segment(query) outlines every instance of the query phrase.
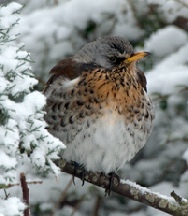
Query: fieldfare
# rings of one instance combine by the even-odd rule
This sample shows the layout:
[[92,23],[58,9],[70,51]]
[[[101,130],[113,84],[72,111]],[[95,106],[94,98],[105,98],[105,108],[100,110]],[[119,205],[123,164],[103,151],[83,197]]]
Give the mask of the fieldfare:
[[152,122],[154,118],[154,111],[152,103],[146,92],[146,79],[143,72],[136,67],[136,62],[149,54],[148,52],[134,52],[131,44],[122,37],[113,36],[109,37],[100,38],[93,42],[87,44],[72,57],[61,60],[50,72],[52,75],[46,85],[44,92],[47,99],[45,121],[47,122],[49,132],[65,143],[67,147],[62,154],[62,157],[68,161],[73,161],[85,167],[86,171],[93,171],[102,172],[107,174],[116,171],[124,166],[126,162],[133,158],[138,151],[144,146],[152,129]]

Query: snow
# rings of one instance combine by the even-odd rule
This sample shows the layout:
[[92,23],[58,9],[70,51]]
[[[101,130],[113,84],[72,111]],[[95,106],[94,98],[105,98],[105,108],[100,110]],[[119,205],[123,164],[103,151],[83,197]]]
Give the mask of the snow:
[[[37,75],[47,78],[47,72],[50,71],[49,62],[51,62],[54,66],[58,59],[65,56],[70,55],[86,43],[85,39],[79,41],[80,37],[79,32],[84,30],[87,26],[89,21],[95,22],[100,25],[101,25],[99,35],[103,35],[108,32],[112,32],[113,35],[121,35],[129,39],[135,40],[144,33],[142,29],[138,28],[133,13],[130,12],[130,7],[127,1],[121,0],[97,0],[88,4],[88,0],[73,0],[71,1],[65,1],[59,2],[58,7],[47,7],[37,10],[26,15],[22,15],[20,22],[19,29],[20,34],[18,41],[24,42],[26,44],[26,48],[31,52],[31,57],[35,62],[33,65],[33,71],[36,71]],[[103,18],[105,21],[105,26],[103,23]],[[37,51],[37,55],[32,54]],[[116,18],[112,16],[115,13]],[[113,24],[117,22],[116,26]],[[43,61],[42,65],[39,63]],[[44,20],[41,22],[38,20]],[[109,25],[106,25],[107,21]],[[52,47],[49,50],[48,47]],[[126,9],[127,13],[124,12]]]
[[[179,16],[183,16],[187,17],[188,9],[187,5],[187,1],[186,0],[178,1],[168,0],[170,1],[163,1],[163,5],[161,5],[161,11],[166,15],[165,17],[168,22],[172,22],[176,19],[175,18]],[[183,3],[184,1],[185,5]],[[185,6],[186,4],[187,6]]]
[[[169,68],[169,66],[162,68],[161,69],[158,65],[151,73],[147,75],[148,81],[148,89],[151,93],[156,94],[167,95],[167,96],[174,92],[179,92],[182,88],[182,87],[187,85],[187,81],[188,77],[187,68],[186,66],[180,66]],[[178,72],[178,77],[177,75]],[[160,82],[160,86],[159,84]]]
[[[22,5],[18,3],[14,2],[13,2],[11,3],[10,3],[8,7],[2,7],[0,11],[0,16],[4,17],[5,15],[6,17],[11,15],[17,11],[19,11],[22,7]],[[9,20],[7,18],[4,19]],[[11,16],[10,18],[12,18]]]
[[[74,53],[87,42],[103,35],[119,35],[138,44],[135,50],[141,49],[142,41],[144,36],[144,51],[151,51],[153,55],[145,60],[148,92],[155,101],[157,113],[154,131],[148,144],[141,154],[144,161],[136,159],[136,164],[128,164],[120,175],[146,185],[155,185],[149,189],[141,187],[134,183],[126,182],[144,193],[154,191],[164,199],[168,199],[173,190],[182,196],[187,198],[187,187],[188,173],[180,174],[179,185],[176,187],[172,184],[173,180],[160,180],[164,162],[168,161],[170,165],[178,158],[184,158],[188,164],[187,136],[187,113],[183,110],[179,109],[178,105],[184,103],[184,108],[188,110],[186,94],[181,93],[187,88],[188,72],[187,66],[188,40],[186,29],[180,29],[172,24],[178,16],[188,17],[188,9],[178,1],[170,0],[141,0],[137,2],[125,0],[99,0],[93,1],[83,0],[75,1],[58,0],[58,5],[54,6],[54,0],[34,0],[30,1],[24,0],[18,0],[26,4],[20,14],[13,13],[22,7],[17,3],[12,3],[0,9],[0,28],[3,33],[18,20],[19,21],[10,32],[7,39],[0,37],[0,93],[0,108],[3,112],[4,121],[0,128],[1,143],[0,148],[0,184],[5,185],[19,182],[19,173],[24,171],[28,180],[41,179],[36,173],[36,167],[41,173],[51,170],[53,175],[43,178],[43,184],[37,185],[30,185],[30,201],[33,206],[39,201],[44,209],[55,209],[54,204],[64,191],[72,176],[64,174],[58,175],[60,171],[52,160],[58,158],[58,152],[66,146],[49,134],[45,128],[46,124],[43,120],[44,113],[42,110],[45,103],[45,98],[41,93],[32,89],[38,82],[33,73],[42,80],[47,79],[48,73],[58,60]],[[76,178],[76,186],[70,187],[67,193],[68,200],[74,200],[85,194],[86,198],[81,204],[75,215],[87,215],[95,207],[95,200],[98,196],[102,197],[99,215],[106,215],[114,215],[149,216],[154,215],[159,216],[168,215],[151,208],[146,208],[136,202],[132,205],[130,201],[114,198],[113,194],[110,198],[103,198],[104,190],[86,183],[81,188],[81,181]],[[152,34],[145,38],[148,29],[141,29],[142,21],[138,17],[142,15],[147,16],[151,8],[148,2],[159,5],[155,11],[162,22],[171,23],[164,28],[156,27]],[[0,209],[0,215],[7,215],[10,211],[10,215],[23,215],[23,203],[13,196],[3,201],[4,194],[1,190]],[[12,195],[22,199],[20,187],[15,187],[6,190]],[[96,23],[97,27],[90,33],[85,34],[85,30],[91,21]],[[167,100],[167,110],[160,110],[158,102],[161,98]],[[57,214],[71,214],[73,208],[66,205]],[[20,145],[26,151],[20,155]],[[156,16],[150,13],[146,19],[151,21],[149,16]],[[181,168],[178,163],[178,169],[174,175],[178,173]],[[152,68],[147,65],[152,61]],[[13,41],[16,37],[17,42]]]
[[0,167],[4,167],[5,165],[6,169],[10,169],[14,167],[14,169],[17,163],[16,159],[14,158],[12,158],[8,157],[4,151],[0,150]]
[[[18,145],[19,142],[23,142],[23,147],[30,151],[32,145],[36,146],[37,151],[34,150],[31,157],[31,161],[38,167],[44,167],[45,165],[46,155],[48,160],[53,158],[57,158],[57,154],[59,149],[64,148],[64,145],[57,139],[52,137],[44,128],[46,125],[43,119],[43,114],[44,114],[42,110],[45,103],[45,97],[41,93],[36,91],[30,92],[31,88],[33,88],[38,82],[33,76],[31,72],[30,61],[30,55],[26,51],[22,50],[23,44],[18,45],[11,40],[6,42],[2,44],[1,51],[0,64],[3,66],[1,72],[2,72],[1,79],[2,83],[6,83],[2,92],[6,92],[1,99],[1,103],[0,104],[3,109],[7,111],[7,116],[11,116],[10,117],[5,126],[0,128],[1,134],[4,138],[3,141],[7,148],[6,152],[11,150],[11,157],[16,157]],[[17,102],[13,100],[8,100],[8,94],[12,95],[12,97],[16,99],[22,97],[21,101]],[[10,15],[9,17],[16,22],[18,16]],[[11,36],[15,34],[15,31],[10,31],[9,38],[15,38]],[[12,12],[12,3],[9,8]],[[55,169],[56,174],[58,169]],[[49,155],[48,152],[52,152]],[[17,6],[15,9],[19,8]],[[10,129],[7,131],[5,130]]]
[[[66,146],[56,138],[55,138],[45,129],[46,125],[43,118],[44,114],[43,108],[45,104],[45,96],[40,92],[32,90],[38,82],[32,73],[30,63],[31,62],[29,53],[23,50],[23,43],[18,44],[14,41],[17,36],[18,24],[19,16],[17,12],[22,6],[16,3],[12,3],[5,7],[0,7],[0,27],[1,31],[0,40],[0,54],[1,52],[0,61],[0,91],[1,89],[0,100],[1,117],[0,134],[1,139],[0,152],[0,184],[5,186],[11,184],[17,183],[19,179],[18,167],[22,167],[24,163],[30,168],[30,171],[35,169],[52,172],[58,175],[60,171],[58,167],[51,160],[58,158],[58,152]],[[23,215],[23,211],[25,206],[18,198],[13,197],[3,200],[3,196],[1,194],[0,205],[0,215],[5,215],[9,216],[14,215]],[[30,158],[25,154],[20,154],[23,150],[30,154]],[[21,173],[24,170],[20,170]]]
[[163,0],[147,0],[148,4],[149,3],[155,4],[160,6],[159,7],[158,12],[162,14],[163,14],[163,19],[164,19],[169,23],[173,22],[178,16],[182,16],[187,17],[188,11],[188,7],[187,0],[176,1],[172,0],[167,0],[169,1]]
[[19,200],[19,199],[15,197],[11,197],[6,200],[1,200],[0,209],[0,215],[5,216],[13,216],[17,215],[18,216],[22,216],[23,214],[24,208],[25,210],[26,205]]
[[38,167],[42,166],[42,168],[45,164],[44,149],[40,148],[35,148],[35,149],[32,154],[31,159],[35,164],[37,167]]
[[[153,54],[160,57],[164,57],[167,55],[172,53],[176,51],[183,45],[187,42],[188,42],[188,36],[186,32],[185,31],[174,26],[168,26],[164,28],[159,30],[151,35],[151,37],[146,41],[145,45],[145,49],[152,53]],[[168,44],[166,39],[171,39],[169,40],[168,40]]]
[[122,184],[126,184],[131,185],[129,186],[139,190],[143,195],[147,193],[151,193],[161,198],[162,199],[164,199],[170,202],[174,202],[174,199],[173,198],[169,196],[161,195],[160,193],[151,191],[150,189],[143,187],[142,187],[134,182],[132,182],[129,180],[122,180],[121,178],[121,182]]
[[[4,145],[8,147],[6,150],[7,151],[10,153],[12,153],[9,151],[12,151],[13,155],[15,153],[15,149],[14,146],[18,147],[17,146],[19,141],[19,137],[17,127],[16,129],[16,124],[15,120],[11,119],[10,118],[7,122],[6,126],[2,127],[0,127],[0,131],[1,137],[4,137],[4,139],[0,141],[4,144]],[[12,146],[13,148],[11,149],[10,147]]]
[[[151,70],[153,71],[148,71],[147,77],[148,83],[148,88],[149,92],[155,94],[157,93],[163,95],[169,95],[175,92],[179,92],[183,86],[187,86],[188,75],[187,70],[187,63],[188,59],[187,55],[188,49],[188,39],[187,35],[184,31],[180,29],[174,28],[171,26],[167,28],[162,30],[152,35],[145,43],[145,46],[148,51],[153,51],[157,55],[161,57],[168,54],[168,58],[164,58]],[[174,36],[173,38],[168,34],[173,34]],[[170,41],[169,38],[170,37]]]

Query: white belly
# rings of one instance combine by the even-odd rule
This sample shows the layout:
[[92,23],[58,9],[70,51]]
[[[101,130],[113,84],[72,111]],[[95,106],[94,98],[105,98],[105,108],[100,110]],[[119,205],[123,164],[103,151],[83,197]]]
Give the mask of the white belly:
[[[138,128],[134,128],[133,124],[129,123],[128,125],[125,125],[125,119],[118,115],[114,115],[108,114],[99,119],[93,124],[88,128],[84,124],[82,131],[76,135],[72,143],[67,145],[67,149],[63,153],[63,157],[69,161],[75,161],[80,164],[85,166],[88,171],[94,171],[103,172],[107,173],[115,171],[120,168],[124,166],[126,162],[133,158],[138,151],[143,147],[149,135],[147,129],[141,130]],[[142,128],[151,127],[149,122],[143,121],[140,122],[140,129],[143,124],[148,124]]]

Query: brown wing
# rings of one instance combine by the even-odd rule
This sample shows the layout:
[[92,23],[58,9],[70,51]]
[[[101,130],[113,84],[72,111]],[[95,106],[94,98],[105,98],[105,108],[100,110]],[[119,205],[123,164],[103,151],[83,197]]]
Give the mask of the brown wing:
[[44,88],[44,94],[48,88],[58,77],[62,76],[72,80],[73,79],[74,79],[80,75],[80,71],[76,68],[77,63],[76,63],[71,59],[73,58],[69,58],[61,60],[60,60],[56,66],[52,68],[52,70],[50,72],[52,75],[47,82]]
[[137,73],[138,79],[140,83],[146,92],[147,92],[147,82],[146,78],[144,74],[144,72],[143,72],[139,69],[137,67]]

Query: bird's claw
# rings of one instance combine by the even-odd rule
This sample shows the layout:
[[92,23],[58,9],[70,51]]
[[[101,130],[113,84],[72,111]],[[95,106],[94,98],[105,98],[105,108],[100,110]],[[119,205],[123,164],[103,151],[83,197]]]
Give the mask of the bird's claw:
[[110,196],[112,187],[113,187],[115,181],[117,181],[117,185],[119,185],[120,181],[120,177],[114,172],[110,172],[112,173],[109,173],[110,179],[109,187],[105,189],[105,196]]
[[84,167],[84,166],[79,164],[76,162],[72,161],[72,163],[74,166],[74,173],[72,175],[72,181],[75,186],[75,175],[78,167],[81,171],[81,175],[82,185],[83,186],[85,182],[85,177],[87,173],[87,172]]

